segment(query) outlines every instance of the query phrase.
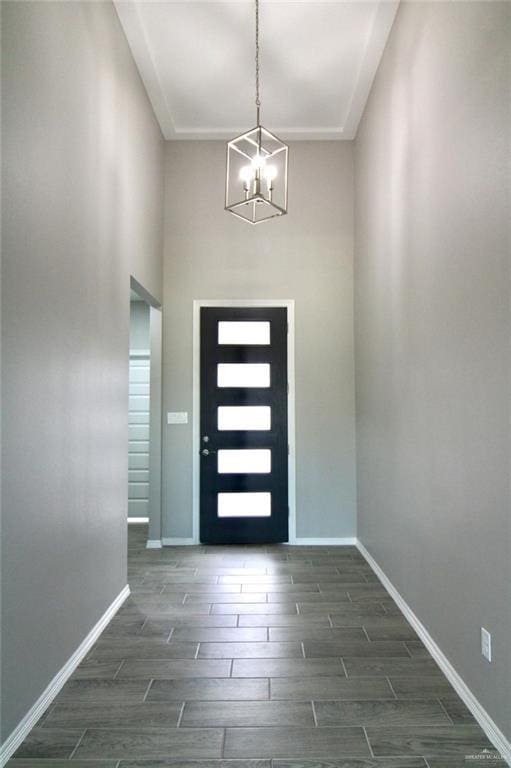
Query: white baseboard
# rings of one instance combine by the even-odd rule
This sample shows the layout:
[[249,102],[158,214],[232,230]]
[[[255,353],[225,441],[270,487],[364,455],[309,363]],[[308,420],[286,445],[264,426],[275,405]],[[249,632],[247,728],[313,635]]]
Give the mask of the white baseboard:
[[155,540],[147,540],[146,544],[146,548],[149,549],[158,549],[162,548],[162,541],[159,539]]
[[358,540],[354,537],[335,538],[307,538],[295,537],[294,539],[289,541],[289,545],[296,546],[356,546]]
[[[286,543],[291,546],[356,546],[357,542],[356,537],[334,538],[300,538],[298,537]],[[200,544],[193,538],[164,538],[160,539],[163,546],[190,546]]]
[[479,724],[486,735],[508,764],[511,765],[511,743],[498,727],[483,707],[444,654],[438,645],[375,560],[360,541],[357,541],[357,547],[398,606],[409,623],[416,632],[444,674]]
[[0,767],[4,766],[24,740],[43,713],[48,707],[88,652],[104,629],[130,594],[129,586],[125,586],[93,628],[68,660],[55,676],[28,712],[1,746],[0,751]]

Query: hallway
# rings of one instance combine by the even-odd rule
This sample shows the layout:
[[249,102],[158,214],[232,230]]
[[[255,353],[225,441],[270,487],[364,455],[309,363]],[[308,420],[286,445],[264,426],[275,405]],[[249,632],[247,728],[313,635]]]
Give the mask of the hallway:
[[[65,768],[161,768],[165,766],[279,768],[454,768],[492,746],[355,547],[191,547],[145,550],[146,526],[132,524],[129,531],[129,581],[132,594],[8,765],[12,768]],[[470,761],[470,765],[483,765],[484,755]],[[491,765],[506,765],[492,758]]]

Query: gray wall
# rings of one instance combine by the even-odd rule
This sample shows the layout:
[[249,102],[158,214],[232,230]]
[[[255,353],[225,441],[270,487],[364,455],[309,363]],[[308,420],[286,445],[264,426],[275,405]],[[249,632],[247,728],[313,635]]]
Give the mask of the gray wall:
[[[405,3],[401,6],[359,130],[356,145],[356,250],[355,295],[359,536],[485,708],[507,735],[511,736],[511,581],[509,459],[509,255],[509,148],[510,38],[511,6],[507,3],[455,3]],[[480,626],[492,632],[494,660],[490,665],[480,654]]]
[[130,273],[156,297],[160,292],[163,142],[113,8],[109,3],[3,3],[2,7],[3,121],[3,388],[2,675],[2,737],[10,733],[126,584],[127,422]]
[[[353,146],[347,142],[295,143],[291,145],[289,214],[284,218],[253,227],[223,212],[225,148],[224,142],[172,142],[167,144],[166,177],[164,284],[164,356],[163,411],[192,411],[192,299],[296,299],[296,353],[297,535],[303,537],[355,536],[355,469],[352,299],[353,235]],[[185,426],[164,426],[163,495],[163,537],[192,537],[192,424]]]
[[130,303],[130,351],[149,351],[150,347],[150,306],[144,301],[132,300]]

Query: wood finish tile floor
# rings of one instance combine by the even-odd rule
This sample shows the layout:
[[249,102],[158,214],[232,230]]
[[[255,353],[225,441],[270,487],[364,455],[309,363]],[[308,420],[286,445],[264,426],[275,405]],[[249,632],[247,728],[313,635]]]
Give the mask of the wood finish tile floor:
[[[445,768],[488,765],[488,753],[496,752],[355,547],[178,547],[146,551],[146,526],[136,525],[129,529],[129,582],[133,593],[12,759],[9,768],[179,768]],[[492,766],[504,766],[502,761],[491,759]]]

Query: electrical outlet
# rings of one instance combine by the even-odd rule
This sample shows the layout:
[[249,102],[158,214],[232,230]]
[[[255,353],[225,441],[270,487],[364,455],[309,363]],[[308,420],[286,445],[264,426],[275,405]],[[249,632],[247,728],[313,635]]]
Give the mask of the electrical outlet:
[[485,629],[481,626],[481,654],[485,657],[490,663],[492,659],[491,646],[491,634]]

